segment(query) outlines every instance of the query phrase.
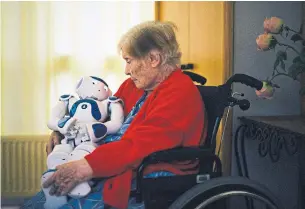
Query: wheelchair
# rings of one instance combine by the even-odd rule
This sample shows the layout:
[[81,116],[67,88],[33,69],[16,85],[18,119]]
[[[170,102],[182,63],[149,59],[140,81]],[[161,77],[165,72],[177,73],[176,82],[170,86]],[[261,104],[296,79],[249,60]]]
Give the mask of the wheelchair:
[[[244,197],[246,201],[255,199],[266,205],[269,209],[282,209],[280,202],[266,187],[254,181],[244,177],[236,176],[223,177],[221,161],[215,152],[216,146],[216,135],[218,131],[220,123],[224,115],[226,109],[230,109],[237,105],[243,110],[247,110],[250,106],[249,101],[245,99],[239,100],[232,93],[232,83],[241,83],[259,90],[262,88],[262,82],[254,78],[244,74],[236,74],[229,78],[225,84],[218,86],[204,86],[206,79],[195,73],[183,71],[188,75],[196,82],[202,85],[196,85],[201,95],[204,102],[208,119],[208,131],[206,140],[204,145],[197,147],[180,147],[151,154],[144,159],[137,170],[136,185],[136,189],[130,193],[131,197],[135,197],[137,202],[144,202],[145,209],[201,209],[206,208],[219,209],[223,209],[227,208],[226,198],[236,196],[240,196]],[[158,163],[168,163],[188,160],[199,160],[199,173],[190,175],[179,175],[166,177],[148,178],[143,178],[143,172],[147,166]]]

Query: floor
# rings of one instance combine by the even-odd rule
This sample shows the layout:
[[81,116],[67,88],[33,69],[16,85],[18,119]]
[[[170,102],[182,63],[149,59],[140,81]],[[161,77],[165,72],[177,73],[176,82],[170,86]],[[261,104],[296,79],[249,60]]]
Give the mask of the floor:
[[26,201],[27,198],[16,197],[14,198],[5,198],[1,197],[1,203],[0,201],[1,205],[0,208],[3,209],[19,209],[23,202]]

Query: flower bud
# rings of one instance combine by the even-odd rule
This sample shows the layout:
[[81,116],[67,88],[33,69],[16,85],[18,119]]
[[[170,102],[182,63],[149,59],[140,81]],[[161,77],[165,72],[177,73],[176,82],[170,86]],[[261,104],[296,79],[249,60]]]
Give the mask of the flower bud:
[[273,17],[265,19],[264,24],[264,28],[265,32],[274,34],[278,34],[282,32],[283,30],[283,20],[277,17]]
[[265,33],[260,35],[256,38],[257,47],[258,45],[258,50],[261,50],[266,51],[270,49],[274,48],[277,42],[275,38],[270,34]]
[[257,96],[260,98],[267,99],[272,99],[273,97],[273,95],[275,91],[275,89],[271,83],[264,81],[263,80],[263,85],[262,89],[258,91],[258,90],[255,91]]

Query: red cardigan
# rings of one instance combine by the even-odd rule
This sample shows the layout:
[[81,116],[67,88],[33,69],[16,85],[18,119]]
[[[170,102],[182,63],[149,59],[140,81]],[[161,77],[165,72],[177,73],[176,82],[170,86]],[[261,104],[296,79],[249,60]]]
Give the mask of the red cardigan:
[[[200,139],[206,137],[204,106],[199,92],[191,79],[180,70],[176,70],[150,94],[125,133],[119,141],[113,142],[100,146],[93,152],[85,157],[92,168],[95,177],[109,177],[105,183],[103,191],[104,202],[107,204],[117,208],[127,208],[131,185],[131,181],[134,176],[134,171],[145,157],[155,152],[180,146],[198,146]],[[130,112],[132,108],[145,91],[137,89],[132,80],[127,79],[121,86],[115,96],[122,98],[125,105],[125,116]],[[177,174],[187,174],[185,170],[195,166],[194,164],[160,164],[154,167],[149,168],[146,173],[157,170],[165,170],[173,172]],[[194,173],[194,168],[193,171],[188,171]]]

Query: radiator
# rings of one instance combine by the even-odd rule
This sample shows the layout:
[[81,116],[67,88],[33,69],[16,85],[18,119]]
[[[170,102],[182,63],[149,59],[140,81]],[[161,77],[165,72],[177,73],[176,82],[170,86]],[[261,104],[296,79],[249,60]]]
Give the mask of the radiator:
[[42,174],[46,169],[46,154],[45,149],[47,141],[49,136],[1,136],[1,157],[2,161],[1,170],[1,189],[2,197],[25,197],[30,196],[34,194],[40,190],[40,179]]

